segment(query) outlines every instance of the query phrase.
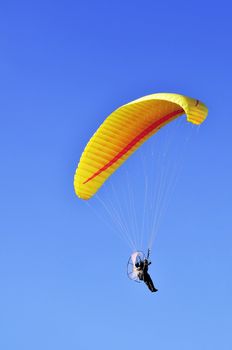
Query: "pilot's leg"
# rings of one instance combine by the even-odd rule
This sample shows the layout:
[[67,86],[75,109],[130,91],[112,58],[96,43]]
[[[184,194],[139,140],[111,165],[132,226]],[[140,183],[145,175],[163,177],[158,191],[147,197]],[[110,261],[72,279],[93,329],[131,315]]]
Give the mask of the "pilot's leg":
[[159,290],[157,289],[156,289],[151,278],[149,274],[147,273],[145,278],[144,276],[144,281],[151,292],[156,292]]

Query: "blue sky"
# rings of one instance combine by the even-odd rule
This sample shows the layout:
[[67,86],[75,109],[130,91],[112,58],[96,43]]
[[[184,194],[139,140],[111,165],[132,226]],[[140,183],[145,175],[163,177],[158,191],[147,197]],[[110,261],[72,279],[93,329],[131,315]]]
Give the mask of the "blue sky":
[[[232,169],[231,158],[231,119],[230,115],[232,50],[231,45],[231,4],[223,0],[215,7],[211,1],[167,1],[163,3],[152,1],[87,1],[23,1],[2,2],[0,11],[1,53],[1,104],[0,153],[1,157],[0,244],[0,347],[5,350],[54,349],[125,349],[139,347],[180,350],[185,349],[231,349],[231,295],[232,291],[231,272],[232,257],[231,188]],[[124,271],[130,251],[74,194],[73,177],[81,153],[87,141],[105,117],[118,106],[144,95],[163,91],[181,93],[203,100],[209,108],[209,116],[189,149],[187,165],[183,171],[164,223],[156,241],[151,272],[160,291],[156,294],[148,293],[145,287],[129,281]]]

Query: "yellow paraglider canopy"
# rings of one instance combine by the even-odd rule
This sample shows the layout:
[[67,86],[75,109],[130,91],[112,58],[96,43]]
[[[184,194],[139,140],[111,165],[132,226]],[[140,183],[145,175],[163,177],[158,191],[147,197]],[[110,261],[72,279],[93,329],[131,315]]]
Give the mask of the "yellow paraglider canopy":
[[154,134],[161,128],[181,115],[186,114],[188,121],[197,125],[201,124],[206,118],[208,111],[206,106],[198,100],[177,94],[165,93],[159,93],[146,96],[131,102],[122,106],[109,115],[95,133],[89,141],[81,157],[74,179],[74,186],[76,194],[81,198],[87,200],[93,196],[112,173],[136,150],[150,137]]

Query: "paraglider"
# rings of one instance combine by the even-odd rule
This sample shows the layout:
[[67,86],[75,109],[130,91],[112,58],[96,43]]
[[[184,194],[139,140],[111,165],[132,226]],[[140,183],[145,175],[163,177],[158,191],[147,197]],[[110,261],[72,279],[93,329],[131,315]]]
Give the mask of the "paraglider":
[[139,283],[143,282],[147,285],[148,289],[152,292],[157,292],[158,290],[154,285],[150,275],[149,275],[148,271],[148,267],[151,263],[150,259],[149,261],[150,250],[148,248],[148,252],[147,256],[142,252],[137,251],[137,252],[132,253],[132,254],[129,259],[127,266],[127,272],[128,278],[134,281]]
[[135,272],[137,275],[140,281],[144,281],[148,288],[151,292],[156,292],[159,290],[157,289],[156,289],[151,278],[151,277],[148,272],[148,267],[151,263],[151,261],[149,261],[150,250],[148,248],[148,253],[146,258],[143,259],[145,260],[140,259],[139,255],[138,257],[138,261],[136,263],[135,261],[134,268]]
[[89,141],[81,157],[74,179],[74,186],[77,196],[83,199],[88,200],[95,194],[114,171],[136,150],[150,137],[167,124],[185,113],[189,122],[198,125],[204,121],[207,115],[207,109],[205,105],[198,100],[181,95],[168,93],[160,93],[149,95],[136,100],[124,105],[116,110],[108,116]]
[[[82,199],[87,200],[95,196],[107,179],[147,140],[153,135],[170,123],[179,118],[181,115],[186,114],[188,122],[199,126],[206,119],[208,111],[206,106],[198,100],[178,94],[166,93],[159,93],[146,96],[133,101],[122,106],[117,109],[108,116],[90,139],[85,148],[78,165],[74,179],[74,186],[77,196]],[[130,237],[128,230],[127,219],[120,222],[120,228],[124,229],[126,237],[135,249],[128,262],[128,277],[137,282],[143,281],[153,293],[157,291],[148,272],[148,268],[151,263],[149,260],[149,254],[146,258],[139,250],[139,248]],[[116,210],[111,216],[117,221],[119,221],[119,214]],[[101,203],[111,215],[110,211],[104,201],[100,199]],[[151,215],[155,215],[155,208],[158,206],[152,206]],[[162,197],[160,188],[159,190],[158,197]],[[167,191],[165,187],[165,196]],[[153,222],[152,227],[155,226]]]

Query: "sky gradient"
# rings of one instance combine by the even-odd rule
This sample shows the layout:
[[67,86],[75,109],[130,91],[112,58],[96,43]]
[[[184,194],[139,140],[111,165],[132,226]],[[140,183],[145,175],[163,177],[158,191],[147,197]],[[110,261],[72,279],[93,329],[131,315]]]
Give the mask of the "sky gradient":
[[[0,59],[1,116],[0,141],[1,172],[0,221],[0,348],[6,350],[68,349],[73,350],[148,348],[180,350],[193,349],[228,350],[232,348],[231,325],[232,304],[231,300],[232,288],[231,274],[232,258],[231,182],[232,176],[231,152],[232,148],[230,107],[232,74],[231,19],[232,4],[223,0],[215,8],[211,1],[177,2],[133,1],[13,1],[1,3],[0,10],[1,52]],[[73,185],[74,172],[85,144],[106,116],[119,106],[139,97],[156,92],[176,92],[202,100],[209,107],[209,117],[201,127],[194,144],[189,144],[187,165],[183,171],[170,207],[156,241],[151,273],[160,292],[152,294],[142,285],[137,285],[127,279],[125,266],[131,252],[123,242],[91,212],[86,204],[75,196]]]

